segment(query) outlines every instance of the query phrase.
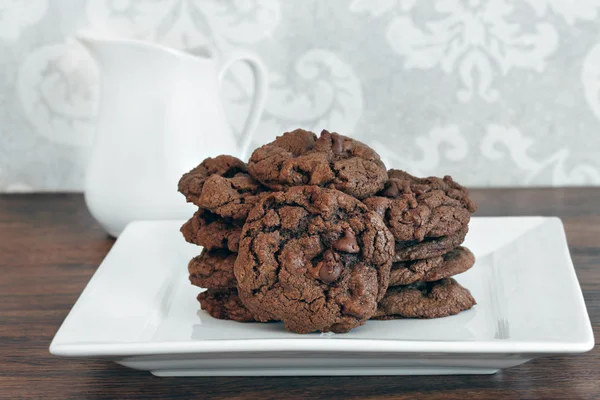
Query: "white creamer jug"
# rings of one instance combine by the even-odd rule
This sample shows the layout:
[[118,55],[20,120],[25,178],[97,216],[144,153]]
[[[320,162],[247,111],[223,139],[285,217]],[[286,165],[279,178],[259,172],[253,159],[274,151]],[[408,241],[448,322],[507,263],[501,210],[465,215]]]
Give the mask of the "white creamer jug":
[[[254,54],[238,51],[218,59],[211,57],[199,57],[180,51],[141,41],[97,36],[86,33],[75,37],[91,53],[101,72],[100,103],[98,113],[97,130],[85,182],[85,199],[89,210],[110,235],[118,236],[128,223],[135,220],[186,219],[192,216],[194,210],[177,191],[177,183],[182,174],[194,167],[205,158],[226,153],[245,159],[252,135],[259,121],[265,104],[266,75],[264,66]],[[227,69],[236,61],[247,62],[252,69],[255,80],[254,100],[243,133],[241,143],[237,142],[226,118],[220,96],[220,83]]]

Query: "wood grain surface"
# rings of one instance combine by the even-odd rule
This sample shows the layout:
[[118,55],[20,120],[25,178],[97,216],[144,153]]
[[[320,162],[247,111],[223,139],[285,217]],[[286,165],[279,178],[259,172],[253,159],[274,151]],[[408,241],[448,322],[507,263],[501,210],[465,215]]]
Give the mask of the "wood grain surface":
[[[49,355],[48,347],[55,333],[91,276],[113,243],[88,213],[81,194],[46,194],[42,195],[0,195],[0,399],[59,399],[216,398],[280,399],[285,398],[358,398],[499,399],[600,399],[600,353],[597,345],[592,351],[583,355],[544,358],[488,376],[321,377],[157,378],[147,372],[131,370],[105,360],[85,360],[60,358]],[[479,205],[478,216],[556,215],[563,218],[571,251],[593,326],[596,343],[600,333],[600,188],[571,188],[567,189],[510,189],[472,190],[473,196]]]

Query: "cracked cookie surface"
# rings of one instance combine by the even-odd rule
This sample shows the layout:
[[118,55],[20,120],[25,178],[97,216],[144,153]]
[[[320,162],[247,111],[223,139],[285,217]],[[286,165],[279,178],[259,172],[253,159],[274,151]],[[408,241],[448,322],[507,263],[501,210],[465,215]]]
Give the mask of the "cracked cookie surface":
[[249,160],[248,167],[250,174],[265,185],[274,190],[284,190],[292,186],[311,185],[334,188],[360,199],[372,196],[382,189],[387,179],[387,171],[378,154],[365,144],[342,135],[323,130],[319,138],[312,132],[298,129],[278,137],[274,141],[255,150]]
[[375,196],[365,199],[364,203],[382,217],[397,241],[405,241],[410,240],[421,241],[428,237],[438,237],[451,235],[463,228],[469,223],[471,214],[476,211],[476,205],[470,198],[467,190],[447,176],[442,179],[437,177],[417,178],[403,171],[393,169],[388,172],[389,178],[384,189]]
[[204,288],[236,288],[236,282],[233,270],[237,254],[223,249],[219,249],[211,251],[203,249],[202,253],[191,260],[188,265],[189,279],[193,285]]
[[395,189],[390,189],[390,186],[396,186],[397,189],[402,190],[409,191],[417,195],[421,195],[432,191],[439,190],[443,191],[447,196],[460,202],[464,208],[473,214],[477,209],[477,205],[470,197],[468,189],[454,181],[451,176],[444,176],[444,178],[434,177],[418,178],[404,171],[395,169],[389,169],[388,174],[389,180],[385,190],[392,190],[384,195],[394,197]]
[[197,296],[197,298],[201,305],[201,308],[214,318],[225,320],[232,320],[240,322],[253,322],[255,319],[251,312],[245,307],[241,301],[235,288],[228,289],[208,289]]
[[243,222],[234,220],[229,220],[222,218],[217,215],[203,209],[199,209],[189,220],[184,223],[180,230],[187,242],[201,246],[209,250],[222,249],[227,249],[232,252],[237,252],[239,247],[239,243]]
[[438,318],[457,314],[474,306],[476,302],[469,291],[452,278],[448,278],[433,282],[420,282],[405,286],[390,287],[384,298],[379,302],[377,312],[374,319],[417,318]]
[[185,196],[187,201],[223,217],[241,220],[245,219],[249,211],[256,203],[260,194],[267,189],[248,174],[246,164],[237,158],[225,155],[212,158],[208,158],[195,168],[183,175],[178,184],[178,190]]
[[259,321],[282,320],[288,330],[300,333],[319,331],[346,332],[362,324],[373,315],[388,286],[389,274],[394,247],[393,237],[379,216],[356,199],[339,191],[311,186],[293,187],[286,192],[275,192],[263,198],[250,213],[243,230],[234,270],[241,299]]
[[391,268],[389,286],[407,285],[419,281],[435,281],[456,275],[466,271],[472,267],[475,262],[475,258],[472,252],[465,247],[460,246],[444,255],[420,260],[393,263]]

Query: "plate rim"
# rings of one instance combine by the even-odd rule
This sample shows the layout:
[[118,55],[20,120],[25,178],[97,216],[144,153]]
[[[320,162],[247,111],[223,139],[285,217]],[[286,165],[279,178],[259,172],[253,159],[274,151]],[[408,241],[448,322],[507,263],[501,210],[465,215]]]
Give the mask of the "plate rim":
[[215,339],[208,341],[180,342],[108,343],[50,343],[50,353],[57,356],[72,357],[107,356],[135,356],[222,353],[266,353],[275,352],[326,353],[336,352],[353,353],[433,353],[456,354],[567,354],[584,353],[594,348],[594,339],[592,335],[582,342],[562,342],[552,341],[544,342],[518,341],[508,342],[496,341],[418,341],[383,339],[341,339],[329,340],[321,338],[308,339]]

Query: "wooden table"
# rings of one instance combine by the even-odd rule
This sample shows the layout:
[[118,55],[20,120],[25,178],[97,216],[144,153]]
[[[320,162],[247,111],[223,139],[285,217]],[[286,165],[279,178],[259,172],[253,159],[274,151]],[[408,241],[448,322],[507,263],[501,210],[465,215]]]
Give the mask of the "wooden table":
[[[86,210],[82,196],[77,194],[49,194],[45,195],[0,195],[0,398],[59,398],[63,399],[164,397],[181,398],[200,397],[204,399],[219,397],[264,399],[271,398],[349,398],[358,397],[379,398],[508,399],[600,399],[600,354],[598,347],[584,355],[545,358],[489,376],[378,377],[162,378],[154,377],[147,372],[131,370],[110,362],[59,358],[51,356],[48,351],[50,341],[82,290],[113,243],[103,232]],[[600,330],[600,188],[572,189],[520,189],[472,190],[473,196],[480,206],[478,216],[557,215],[563,218],[571,251],[598,343]]]

